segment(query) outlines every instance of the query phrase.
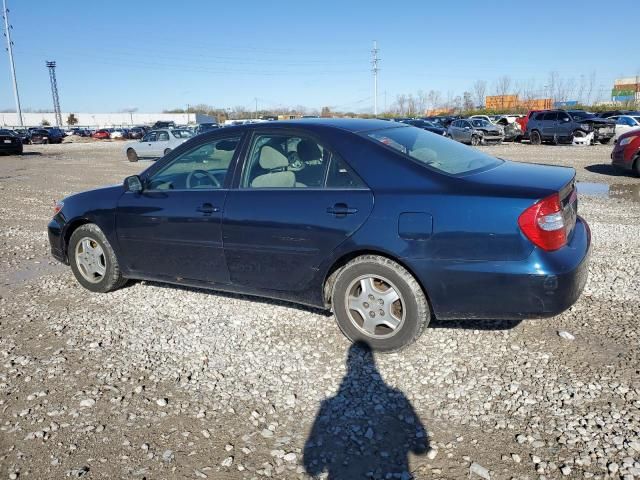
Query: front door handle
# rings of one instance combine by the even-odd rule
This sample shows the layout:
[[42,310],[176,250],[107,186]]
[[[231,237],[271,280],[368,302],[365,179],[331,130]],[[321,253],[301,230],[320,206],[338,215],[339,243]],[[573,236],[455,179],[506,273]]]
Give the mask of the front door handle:
[[206,215],[210,215],[213,213],[219,212],[219,208],[218,207],[214,207],[212,204],[207,202],[208,203],[203,203],[201,206],[196,209],[197,211]]
[[338,203],[333,206],[327,208],[327,213],[337,216],[342,216],[354,214],[358,211],[356,208],[350,208],[347,204],[343,203]]

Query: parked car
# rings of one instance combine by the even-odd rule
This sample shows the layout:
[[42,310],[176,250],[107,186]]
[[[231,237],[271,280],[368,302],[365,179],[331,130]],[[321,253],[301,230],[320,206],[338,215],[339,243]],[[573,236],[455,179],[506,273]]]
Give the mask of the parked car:
[[111,138],[109,130],[105,129],[99,129],[92,134],[92,137],[96,139],[109,139]]
[[612,164],[613,166],[624,170],[633,172],[638,176],[640,176],[640,130],[633,130],[622,134],[618,139],[611,154]]
[[504,141],[520,141],[522,138],[522,131],[519,123],[515,121],[517,117],[510,118],[510,116],[499,116],[494,124],[501,126],[504,132]]
[[555,144],[572,142],[574,137],[584,137],[593,132],[593,140],[604,144],[609,142],[615,133],[615,122],[611,120],[597,117],[591,113],[582,111],[546,110],[537,113],[529,119],[527,126],[528,136],[532,144],[538,145],[547,141]]
[[18,154],[18,155],[23,153],[23,144],[20,138],[14,131],[7,129],[0,129],[0,153],[14,154]]
[[24,128],[14,129],[15,134],[20,138],[22,143],[24,144],[28,144],[30,143],[31,135],[31,131],[27,129]]
[[160,130],[154,130],[148,133],[139,141],[126,144],[123,150],[129,161],[134,162],[141,158],[157,158],[166,155],[172,150],[193,136],[189,130],[169,129],[162,129]]
[[471,119],[460,119],[453,122],[448,129],[448,134],[452,139],[475,146],[488,143],[501,143],[504,139],[504,132],[502,128],[491,123],[483,119]]
[[50,143],[50,131],[43,129],[35,129],[30,131],[30,144],[46,144]]
[[129,131],[129,138],[132,139],[139,139],[143,137],[145,133],[145,130],[141,127],[132,127]]
[[114,128],[110,133],[110,138],[113,139],[120,139],[127,138],[125,130],[121,128]]
[[640,128],[640,116],[626,115],[617,116],[609,117],[610,119],[615,120],[615,128],[614,141],[617,141],[620,136],[626,132]]
[[48,131],[48,143],[62,143],[66,135],[65,135],[64,131],[57,127],[47,127],[44,129]]
[[175,126],[175,122],[173,121],[158,121],[153,125],[152,129],[154,130],[159,129],[165,129],[174,128]]
[[275,298],[332,310],[342,331],[351,341],[364,341],[377,350],[391,351],[403,348],[418,338],[431,319],[521,318],[557,315],[578,299],[587,279],[591,236],[586,222],[578,216],[574,169],[501,160],[419,128],[378,120],[348,119],[309,119],[289,122],[272,122],[219,129],[190,139],[138,175],[128,176],[122,184],[72,195],[59,202],[47,230],[53,256],[69,265],[80,285],[94,292],[110,292],[137,278]]
[[440,135],[447,135],[447,130],[443,127],[439,126],[427,121],[418,119],[413,120],[404,120],[400,123],[403,123]]

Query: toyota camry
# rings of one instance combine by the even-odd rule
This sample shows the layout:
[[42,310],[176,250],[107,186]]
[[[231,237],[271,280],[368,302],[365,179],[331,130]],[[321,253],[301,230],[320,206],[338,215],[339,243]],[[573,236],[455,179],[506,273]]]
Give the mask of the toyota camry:
[[342,332],[352,341],[364,341],[381,352],[401,349],[417,339],[432,318],[449,319],[551,317],[575,303],[586,283],[591,237],[587,223],[578,214],[574,169],[505,161],[419,128],[381,120],[307,119],[296,121],[260,123],[214,130],[188,140],[138,175],[128,176],[121,184],[72,195],[59,202],[47,230],[53,256],[70,266],[80,285],[94,292],[111,292],[134,278],[274,298],[331,310]]

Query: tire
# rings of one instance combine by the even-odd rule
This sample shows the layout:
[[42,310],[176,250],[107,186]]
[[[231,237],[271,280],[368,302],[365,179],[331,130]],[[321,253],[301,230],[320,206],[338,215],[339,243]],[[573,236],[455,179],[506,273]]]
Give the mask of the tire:
[[[127,279],[122,276],[117,258],[110,244],[99,227],[94,224],[84,224],[76,229],[71,236],[67,250],[70,266],[78,282],[85,288],[93,292],[106,293],[120,288],[126,284]],[[100,264],[104,273],[100,275],[86,267],[87,263],[86,256],[84,262],[81,258],[83,254],[92,256],[91,251],[84,247],[86,241],[90,244],[92,249],[97,249],[101,254],[99,259],[94,257],[93,267]]]
[[541,145],[542,143],[542,139],[539,132],[537,131],[532,131],[530,135],[530,143],[533,145]]
[[635,160],[634,162],[633,169],[634,174],[638,177],[640,177],[640,155],[638,155]]
[[472,135],[471,140],[471,144],[472,146],[476,146],[480,145],[480,137],[477,135]]
[[171,152],[171,150],[172,149],[168,148],[164,150],[163,155],[165,156]]
[[601,144],[605,145],[610,143],[611,139],[612,138],[603,138],[598,140]]
[[[338,326],[346,337],[353,342],[363,341],[373,349],[382,352],[394,352],[405,348],[417,340],[429,323],[431,316],[428,301],[421,287],[413,276],[404,268],[388,258],[372,255],[364,255],[354,259],[337,272],[331,295],[333,310]],[[394,295],[398,298],[384,306],[384,296]],[[394,328],[381,323],[390,318],[396,324]],[[361,313],[348,307],[350,297]],[[365,325],[365,315],[372,320],[369,326]],[[369,294],[362,288],[363,282],[367,287]],[[370,332],[365,331],[366,327]]]
[[44,145],[49,144],[49,140],[43,140],[42,143]]
[[133,148],[129,148],[126,153],[127,155],[127,159],[131,162],[137,162],[139,157]]

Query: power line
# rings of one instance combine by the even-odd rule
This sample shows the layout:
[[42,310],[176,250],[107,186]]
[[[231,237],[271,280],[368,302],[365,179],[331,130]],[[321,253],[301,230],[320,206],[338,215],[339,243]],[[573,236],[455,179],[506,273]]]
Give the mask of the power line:
[[377,43],[374,39],[372,53],[372,69],[374,80],[374,116],[377,116],[378,111],[377,106],[378,93],[377,91],[378,87],[377,82],[377,77],[379,69],[378,64],[380,60],[378,56],[379,49],[377,47]]
[[49,71],[50,80],[53,100],[54,112],[55,112],[56,124],[59,127],[63,126],[62,125],[61,111],[60,107],[58,91],[55,71],[56,65],[56,61],[47,61],[46,65]]
[[7,49],[8,53],[13,85],[13,88],[19,125],[23,127],[23,121],[18,90],[13,55],[13,43],[11,40],[10,31],[12,28],[9,23],[8,16],[9,9],[8,11],[6,4],[6,0],[3,0],[3,12],[5,31],[5,36],[7,40]]

